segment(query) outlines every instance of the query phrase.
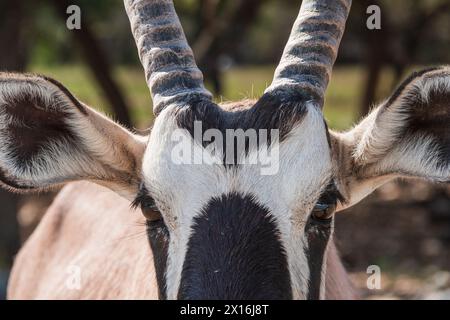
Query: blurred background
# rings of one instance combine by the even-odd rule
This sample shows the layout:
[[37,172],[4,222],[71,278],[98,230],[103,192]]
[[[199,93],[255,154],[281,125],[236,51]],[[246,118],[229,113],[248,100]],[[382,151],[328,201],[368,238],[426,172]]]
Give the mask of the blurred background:
[[[0,0],[0,70],[35,72],[47,75],[60,81],[82,101],[108,114],[127,127],[145,131],[152,122],[151,101],[121,0]],[[450,298],[450,189],[448,185],[435,186],[419,181],[397,181],[383,187],[361,203],[337,217],[336,234],[338,247],[356,285],[367,298]],[[450,63],[450,0],[355,0],[326,98],[325,115],[330,127],[336,130],[348,129],[371,109],[373,105],[383,100],[408,73],[424,66]],[[301,0],[176,0],[175,4],[186,33],[210,89],[220,101],[259,97],[270,81],[300,6]],[[0,298],[4,298],[9,271],[16,252],[34,229],[57,192],[18,196],[0,190]],[[381,290],[368,290],[366,286],[368,265],[379,265],[382,271]],[[81,9],[81,30],[70,30],[66,27],[67,7],[76,3]],[[374,4],[381,8],[381,30],[370,30],[366,27],[367,7]]]

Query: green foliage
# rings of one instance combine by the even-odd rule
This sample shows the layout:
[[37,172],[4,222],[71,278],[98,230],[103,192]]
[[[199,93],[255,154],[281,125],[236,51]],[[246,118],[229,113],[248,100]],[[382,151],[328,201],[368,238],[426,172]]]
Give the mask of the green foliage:
[[61,63],[65,61],[71,60],[75,57],[73,50],[71,50],[73,44],[68,41],[68,30],[63,22],[59,17],[55,15],[53,8],[47,5],[42,5],[37,9],[32,22],[33,28],[27,32],[27,41],[30,41],[29,46],[31,50],[30,59],[31,64],[45,64],[52,65]]
[[[232,59],[240,64],[263,64],[274,63],[279,57],[298,11],[300,1],[290,0],[277,1],[273,0],[263,0],[263,4],[257,18],[243,40],[230,54]],[[100,0],[76,0],[71,2],[81,7],[83,21],[93,30],[112,62],[121,64],[126,63],[139,64],[122,1]],[[39,63],[74,62],[78,61],[78,51],[70,32],[65,27],[65,21],[55,14],[53,7],[47,1],[31,7],[33,21],[28,40],[33,41],[32,62]],[[427,13],[449,0],[400,0],[396,1],[378,0],[382,8],[382,16],[389,20],[398,43],[392,49],[404,54],[400,49],[406,47],[401,35],[410,32],[411,22],[415,21],[418,13]],[[430,26],[428,31],[422,41],[418,56],[420,63],[429,63],[430,61],[448,63],[449,59],[450,40],[448,32],[443,32],[450,29],[450,12],[443,12]],[[365,29],[365,4],[355,1],[340,54],[341,61],[361,63],[365,57],[364,47],[366,38]],[[199,31],[200,0],[177,0],[176,7],[189,40],[193,44]],[[220,5],[229,4],[231,0],[218,0]],[[438,51],[433,48],[443,48]],[[350,42],[344,41],[351,38]]]

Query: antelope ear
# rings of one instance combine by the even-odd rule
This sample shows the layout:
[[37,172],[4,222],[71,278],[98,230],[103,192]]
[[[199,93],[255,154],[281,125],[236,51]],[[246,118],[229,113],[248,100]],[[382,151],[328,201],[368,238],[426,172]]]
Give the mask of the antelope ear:
[[13,191],[30,191],[43,189],[75,180],[89,180],[104,185],[130,199],[138,188],[138,184],[141,161],[145,147],[144,139],[136,136],[77,100],[67,89],[55,80],[35,75],[0,73],[0,183]]
[[450,182],[450,67],[445,67],[425,70],[411,75],[387,101],[373,111],[369,116],[353,129],[348,132],[339,134],[331,133],[335,163],[338,169],[338,182],[347,201],[342,208],[350,206],[357,202],[387,181],[399,177],[423,178],[435,182]]

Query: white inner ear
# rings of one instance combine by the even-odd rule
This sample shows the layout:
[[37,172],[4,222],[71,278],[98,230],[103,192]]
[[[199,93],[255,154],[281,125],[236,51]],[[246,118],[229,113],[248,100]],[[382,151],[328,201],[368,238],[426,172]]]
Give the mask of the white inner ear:
[[445,182],[450,176],[450,166],[439,166],[439,147],[434,141],[432,137],[427,136],[415,135],[403,140],[390,151],[386,155],[379,163],[369,166],[366,171],[366,176],[376,176],[388,172],[393,172],[392,176],[416,177]]
[[344,203],[338,202],[336,212],[339,212],[348,208],[356,204],[369,195],[378,188],[384,184],[395,178],[395,176],[391,175],[384,175],[386,176],[368,178],[361,180],[356,180],[348,181],[348,197]]
[[367,165],[379,161],[391,148],[392,142],[399,139],[403,128],[409,116],[404,112],[400,112],[399,108],[394,108],[382,111],[382,107],[380,107],[375,110],[357,126],[361,128],[357,131],[362,131],[362,135],[359,142],[355,141],[357,144],[353,155],[357,163]]

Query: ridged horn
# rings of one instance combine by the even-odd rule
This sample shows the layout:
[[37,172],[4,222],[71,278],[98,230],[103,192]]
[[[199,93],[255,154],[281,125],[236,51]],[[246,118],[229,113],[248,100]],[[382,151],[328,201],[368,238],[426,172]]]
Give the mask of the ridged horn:
[[124,0],[125,9],[129,18],[133,35],[138,49],[141,62],[144,68],[146,80],[152,94],[154,115],[156,115],[167,106],[171,104],[188,105],[191,100],[211,100],[212,96],[210,92],[204,88],[203,75],[197,66],[191,49],[188,44],[180,22],[175,10],[172,0]]
[[299,96],[306,100],[311,100],[323,107],[325,93],[343,34],[351,5],[352,0],[303,0],[299,14],[295,22],[280,62],[276,70],[272,84],[265,91],[289,99],[292,95]]

